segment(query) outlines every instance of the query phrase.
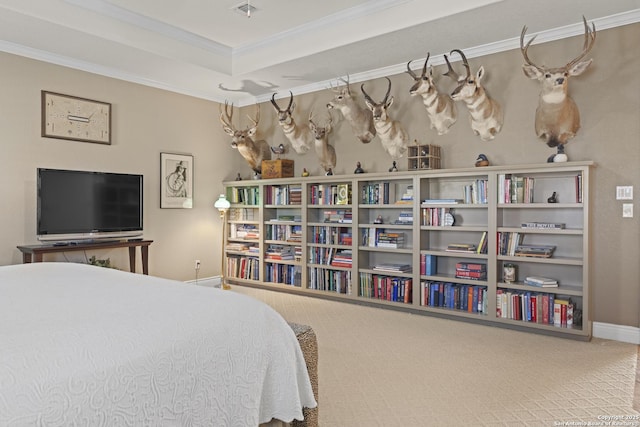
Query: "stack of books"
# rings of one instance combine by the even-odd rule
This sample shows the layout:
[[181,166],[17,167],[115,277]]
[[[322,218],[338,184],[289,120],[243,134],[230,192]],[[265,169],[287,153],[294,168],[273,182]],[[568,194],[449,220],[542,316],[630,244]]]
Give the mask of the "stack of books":
[[458,262],[456,265],[455,277],[458,278],[476,280],[487,280],[487,270],[486,264],[462,262]]
[[331,261],[331,266],[351,268],[352,266],[352,250],[338,250]]
[[445,251],[452,252],[475,253],[477,253],[477,247],[475,244],[459,243],[450,243]]
[[556,246],[550,245],[527,245],[519,244],[515,250],[515,256],[531,257],[535,257],[548,258],[552,256]]
[[395,222],[395,224],[404,225],[412,225],[413,223],[413,215],[412,211],[401,211],[398,218]]
[[404,243],[404,233],[388,232],[380,232],[377,237],[377,242],[376,247],[396,249],[403,247]]
[[294,250],[291,246],[279,245],[270,245],[265,253],[265,258],[268,260],[293,260],[295,255]]
[[555,279],[538,276],[527,276],[524,281],[524,284],[532,286],[541,287],[558,287],[558,281]]
[[393,272],[411,272],[411,265],[407,264],[400,264],[386,263],[381,264],[376,264],[373,268],[374,271]]

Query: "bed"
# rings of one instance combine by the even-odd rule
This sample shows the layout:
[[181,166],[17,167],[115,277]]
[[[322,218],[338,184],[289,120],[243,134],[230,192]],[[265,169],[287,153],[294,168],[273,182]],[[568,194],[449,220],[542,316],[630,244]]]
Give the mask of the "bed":
[[45,262],[0,267],[0,426],[46,425],[113,426],[254,426],[275,419],[285,421],[302,420],[303,407],[314,408],[316,404],[302,352],[293,331],[281,316],[264,303],[233,292],[82,264]]

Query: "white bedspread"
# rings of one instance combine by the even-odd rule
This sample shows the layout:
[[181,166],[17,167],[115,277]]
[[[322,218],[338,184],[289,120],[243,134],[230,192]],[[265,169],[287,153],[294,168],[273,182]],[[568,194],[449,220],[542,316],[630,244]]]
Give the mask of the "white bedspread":
[[0,426],[256,426],[273,418],[289,421],[302,418],[302,407],[316,406],[302,353],[294,333],[281,316],[264,303],[236,293],[103,268],[71,263],[37,263],[0,267]]

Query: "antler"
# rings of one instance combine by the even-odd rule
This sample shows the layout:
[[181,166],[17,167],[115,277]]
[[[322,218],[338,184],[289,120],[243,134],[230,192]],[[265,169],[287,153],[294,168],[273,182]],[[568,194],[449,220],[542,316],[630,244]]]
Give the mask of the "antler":
[[453,49],[450,53],[450,55],[455,52],[459,54],[462,58],[463,64],[466,69],[466,75],[464,79],[461,79],[459,74],[453,70],[446,54],[444,57],[448,67],[448,71],[444,75],[452,78],[457,81],[466,80],[470,78],[471,74],[469,65],[467,59],[465,55],[461,50],[457,49]]
[[361,90],[365,98],[368,102],[372,104],[376,104],[374,100],[368,95],[364,89],[364,84],[365,83],[361,84]]
[[426,74],[427,69],[427,65],[430,55],[428,51],[427,56],[422,69],[421,76],[419,77],[411,70],[410,65],[413,61],[409,61],[407,64],[407,72],[415,79],[413,80],[418,80],[419,78],[423,78]]
[[388,83],[388,88],[384,98],[382,102],[382,104],[386,104],[391,90],[391,81],[388,77],[384,77],[387,79]]
[[227,100],[225,100],[225,104],[224,111],[222,109],[222,105],[221,103],[219,107],[220,111],[220,120],[222,124],[231,129],[233,129],[232,121],[233,111],[233,102],[229,107],[229,104]]
[[272,94],[271,102],[278,112],[282,113],[286,111],[290,111],[291,107],[293,103],[293,95],[291,91],[290,92],[290,98],[289,103],[286,109],[282,110],[279,106],[275,100],[275,97],[276,93]]
[[[582,53],[566,64],[564,68],[569,69],[572,67],[588,54],[592,48],[596,37],[596,31],[594,22],[591,28],[589,26],[584,15],[583,20],[585,30],[584,37],[585,38]],[[528,57],[527,50],[537,36],[533,36],[524,46],[524,37],[528,27],[525,25],[522,30],[520,38],[520,48],[524,59],[527,64],[534,67],[539,70],[543,69],[531,61]]]
[[256,103],[257,112],[256,113],[256,118],[255,120],[253,119],[248,115],[246,116],[250,119],[249,120],[253,122],[253,126],[247,127],[250,128],[257,128],[260,118],[260,109],[259,104]]
[[592,23],[592,28],[589,28],[585,17],[583,15],[583,21],[585,29],[584,41],[583,50],[581,54],[566,65],[566,68],[569,69],[587,55],[592,48],[595,41],[596,35],[595,25],[596,24]]

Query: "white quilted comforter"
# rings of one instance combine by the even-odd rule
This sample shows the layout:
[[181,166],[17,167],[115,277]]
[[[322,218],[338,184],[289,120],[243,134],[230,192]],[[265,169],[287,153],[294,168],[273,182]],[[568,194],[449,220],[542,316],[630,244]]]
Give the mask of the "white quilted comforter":
[[316,406],[302,353],[294,333],[281,316],[262,302],[232,292],[86,265],[66,263],[37,263],[0,267],[0,426],[256,426],[273,418],[288,421],[302,418],[302,407]]

